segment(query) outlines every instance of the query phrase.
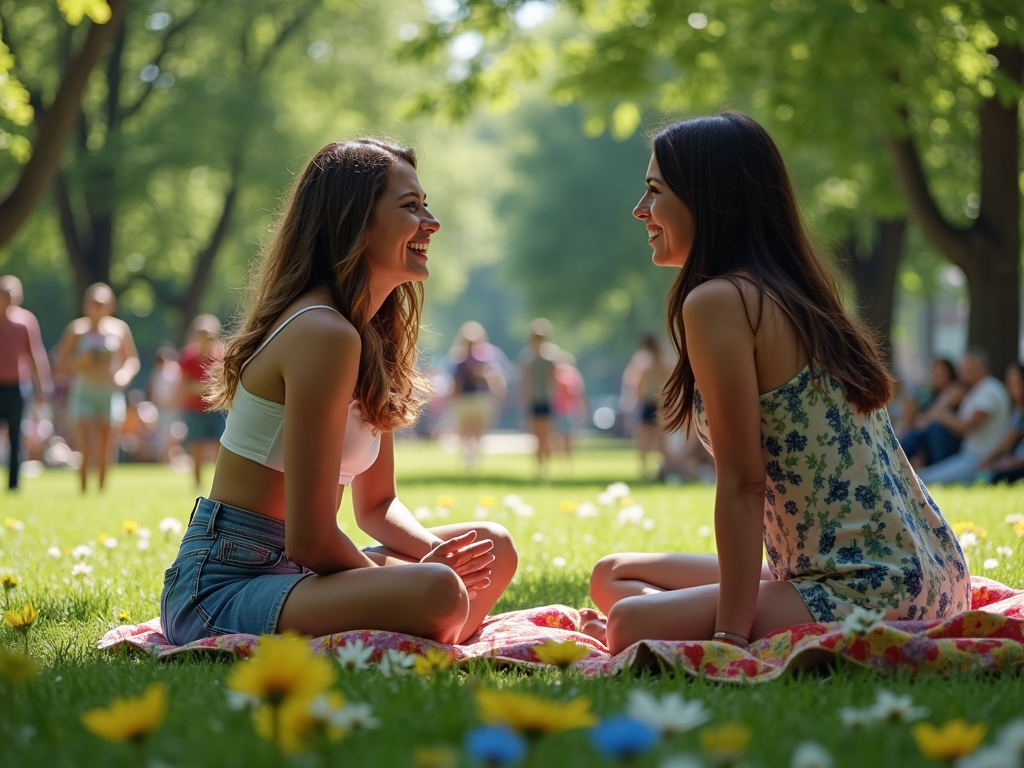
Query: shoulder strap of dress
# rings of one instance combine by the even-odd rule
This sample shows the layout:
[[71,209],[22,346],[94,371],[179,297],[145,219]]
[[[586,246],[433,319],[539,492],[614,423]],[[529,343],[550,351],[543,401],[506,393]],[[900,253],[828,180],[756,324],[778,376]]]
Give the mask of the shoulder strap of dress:
[[767,289],[763,289],[765,294],[785,313],[794,324],[796,324],[796,320],[788,308],[775,296]]
[[337,313],[339,311],[330,305],[309,305],[298,310],[291,315],[283,322],[274,329],[260,345],[254,353],[244,362],[239,370],[239,373],[269,344],[278,333],[294,319],[305,312],[315,309],[322,308],[329,309]]

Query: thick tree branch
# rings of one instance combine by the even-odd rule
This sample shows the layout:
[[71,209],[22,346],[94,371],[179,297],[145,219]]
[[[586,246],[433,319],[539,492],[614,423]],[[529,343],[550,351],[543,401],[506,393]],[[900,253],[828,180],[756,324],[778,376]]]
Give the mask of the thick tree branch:
[[953,225],[943,215],[930,191],[923,167],[912,139],[909,134],[903,138],[891,134],[886,140],[894,163],[895,176],[909,207],[927,239],[953,262],[963,268],[970,257],[970,231]]
[[85,262],[83,246],[76,222],[66,181],[62,172],[58,173],[54,185],[54,196],[58,211],[58,215],[67,253],[76,277],[76,282],[79,286],[89,284],[88,275],[89,271]]
[[92,24],[82,48],[69,68],[48,111],[41,119],[31,157],[24,167],[14,187],[0,202],[0,247],[5,245],[23,223],[52,181],[57,171],[62,150],[79,117],[81,101],[88,78],[107,44],[122,24],[128,0],[110,0],[111,18],[105,25]]
[[[200,11],[196,10],[185,18],[170,26],[160,41],[160,48],[149,64],[160,68],[162,62],[170,52],[175,41],[191,24]],[[122,122],[135,114],[144,104],[155,88],[155,79],[145,84],[139,96],[131,103],[120,110],[120,115]]]

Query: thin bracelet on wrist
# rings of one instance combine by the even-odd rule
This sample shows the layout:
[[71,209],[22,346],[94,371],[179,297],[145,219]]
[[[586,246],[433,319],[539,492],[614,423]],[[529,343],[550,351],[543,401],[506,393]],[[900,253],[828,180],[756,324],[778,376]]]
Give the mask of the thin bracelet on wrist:
[[725,641],[743,647],[749,646],[749,639],[740,635],[734,633],[719,631],[713,634],[712,640],[719,641]]

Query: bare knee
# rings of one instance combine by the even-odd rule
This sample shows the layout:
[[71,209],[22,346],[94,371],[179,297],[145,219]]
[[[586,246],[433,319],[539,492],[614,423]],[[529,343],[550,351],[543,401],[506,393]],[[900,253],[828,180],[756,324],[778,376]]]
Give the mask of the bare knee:
[[460,577],[450,568],[444,564],[427,563],[416,566],[419,570],[416,581],[416,587],[411,596],[413,605],[420,615],[420,629],[418,633],[423,637],[445,643],[454,643],[469,615],[469,595]]
[[616,654],[639,640],[645,639],[637,633],[642,626],[643,600],[638,598],[624,598],[613,605],[608,612],[607,619],[606,644],[612,654]]
[[590,580],[589,591],[591,598],[597,606],[607,613],[610,608],[609,601],[609,587],[616,578],[616,571],[619,564],[619,559],[617,555],[608,555],[600,559],[593,568]]
[[492,568],[495,576],[502,575],[510,581],[516,571],[518,563],[518,553],[512,535],[503,525],[487,522],[477,526],[478,534],[478,539],[487,539],[492,541],[494,545],[492,552],[495,558]]

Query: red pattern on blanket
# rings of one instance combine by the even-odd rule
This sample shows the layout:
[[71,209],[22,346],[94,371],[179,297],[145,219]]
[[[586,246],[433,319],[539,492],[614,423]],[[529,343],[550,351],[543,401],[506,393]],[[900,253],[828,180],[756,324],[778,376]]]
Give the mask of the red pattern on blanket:
[[[550,639],[558,641],[574,640],[591,648],[589,655],[573,667],[589,675],[667,668],[720,681],[768,681],[792,670],[820,666],[839,658],[887,673],[904,667],[917,672],[940,673],[1002,670],[1024,665],[1024,592],[988,579],[972,576],[972,610],[941,620],[887,622],[864,634],[844,633],[841,623],[799,625],[774,632],[743,649],[717,642],[641,641],[612,657],[603,644],[579,632],[579,611],[559,604],[491,616],[463,645],[448,646],[405,634],[364,630],[340,633],[309,640],[313,650],[325,654],[348,642],[360,640],[376,649],[370,663],[378,662],[388,648],[419,655],[431,648],[443,648],[459,662],[483,658],[495,663],[529,667],[542,667],[533,650]],[[240,634],[211,637],[182,646],[170,645],[162,634],[159,618],[140,625],[118,627],[108,632],[97,644],[101,650],[125,646],[141,649],[162,660],[182,655],[221,654],[248,657],[259,638]]]

